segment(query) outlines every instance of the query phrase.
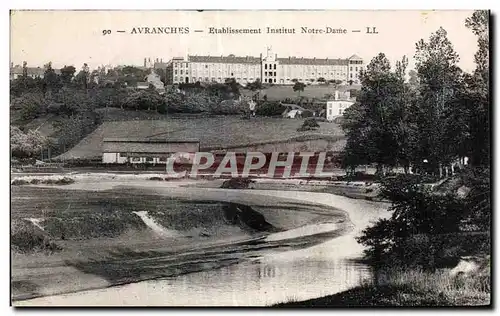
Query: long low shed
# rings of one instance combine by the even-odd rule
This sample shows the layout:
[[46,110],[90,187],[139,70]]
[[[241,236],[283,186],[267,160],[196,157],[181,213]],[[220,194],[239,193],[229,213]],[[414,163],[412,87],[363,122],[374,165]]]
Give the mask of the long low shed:
[[102,163],[142,163],[165,164],[169,156],[175,153],[191,153],[198,152],[200,147],[200,140],[190,139],[183,139],[179,140],[167,139],[155,139],[133,138],[104,138],[102,150],[103,150]]

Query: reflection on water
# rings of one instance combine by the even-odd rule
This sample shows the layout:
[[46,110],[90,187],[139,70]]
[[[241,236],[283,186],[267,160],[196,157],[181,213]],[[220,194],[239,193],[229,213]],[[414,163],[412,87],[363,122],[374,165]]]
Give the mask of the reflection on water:
[[32,299],[30,305],[112,305],[197,306],[265,306],[289,300],[303,300],[332,294],[349,289],[372,277],[369,267],[350,259],[359,256],[360,247],[356,247],[351,236],[342,236],[313,247],[267,255],[253,260],[217,269],[183,275],[167,279],[147,281],[104,289],[65,295]]

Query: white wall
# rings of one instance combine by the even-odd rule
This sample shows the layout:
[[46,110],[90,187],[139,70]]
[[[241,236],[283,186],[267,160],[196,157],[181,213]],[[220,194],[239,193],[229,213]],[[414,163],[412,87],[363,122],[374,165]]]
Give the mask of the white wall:
[[115,153],[103,153],[102,162],[105,163],[114,163],[118,162],[117,159],[118,161],[119,154]]
[[347,101],[342,101],[339,100],[335,101],[329,101],[327,102],[327,106],[326,117],[328,121],[332,121],[337,117],[343,115],[344,111],[353,104],[353,102]]

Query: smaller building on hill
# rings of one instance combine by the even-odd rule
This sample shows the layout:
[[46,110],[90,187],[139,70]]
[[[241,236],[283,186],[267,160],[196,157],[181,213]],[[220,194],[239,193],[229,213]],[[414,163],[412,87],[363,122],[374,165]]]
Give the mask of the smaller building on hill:
[[103,150],[102,163],[118,163],[123,164],[128,163],[137,164],[141,163],[160,164],[166,164],[168,157],[175,153],[194,153],[199,151],[199,140],[191,139],[174,140],[168,139],[129,138],[103,138]]
[[350,98],[349,93],[342,95],[340,95],[338,91],[335,91],[334,100],[327,101],[326,108],[326,117],[327,121],[332,121],[339,117],[343,115],[344,111],[348,108],[353,104],[354,104],[354,100]]

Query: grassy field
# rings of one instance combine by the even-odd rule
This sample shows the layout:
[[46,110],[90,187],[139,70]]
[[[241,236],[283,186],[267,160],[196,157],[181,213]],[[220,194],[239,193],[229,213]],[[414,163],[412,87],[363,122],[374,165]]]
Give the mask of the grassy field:
[[385,306],[429,306],[488,306],[491,302],[490,273],[480,274],[465,277],[461,276],[451,277],[447,271],[425,272],[417,270],[391,270],[379,274],[376,282],[363,285],[341,293],[300,302],[293,300],[276,305],[276,307],[362,307]]
[[324,139],[337,141],[343,138],[342,130],[338,124],[326,122],[319,122],[320,126],[316,131],[298,132],[297,129],[302,125],[302,120],[275,118],[254,118],[247,120],[232,116],[223,116],[209,117],[192,116],[188,117],[170,117],[163,120],[111,121],[105,122],[73,148],[63,155],[64,159],[100,157],[103,138],[122,137],[133,137],[138,138],[151,136],[164,138],[185,139],[199,139],[201,148],[225,148],[233,146],[268,143],[291,140],[295,138]]

